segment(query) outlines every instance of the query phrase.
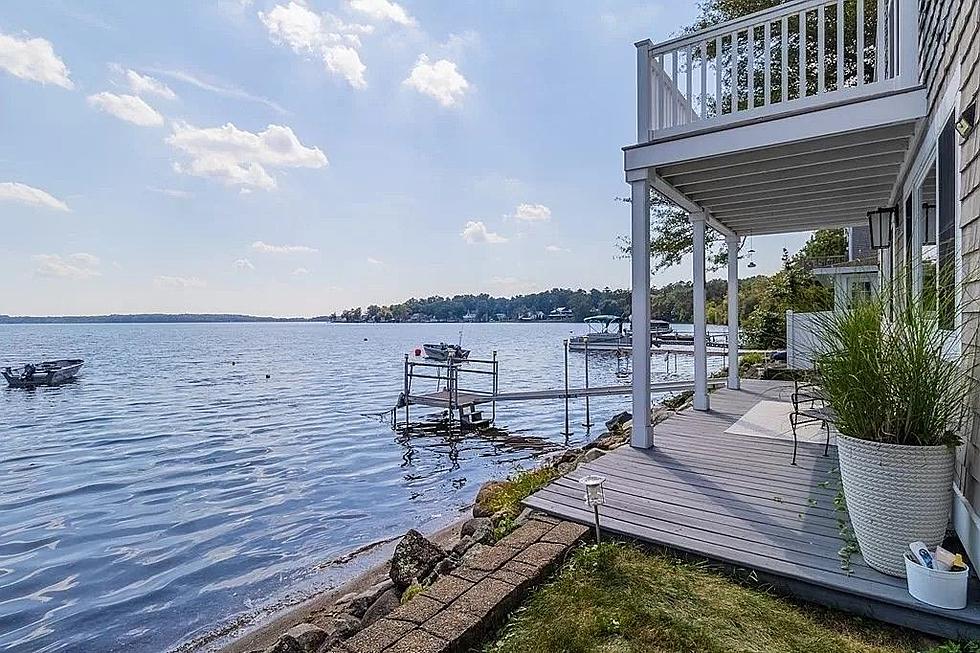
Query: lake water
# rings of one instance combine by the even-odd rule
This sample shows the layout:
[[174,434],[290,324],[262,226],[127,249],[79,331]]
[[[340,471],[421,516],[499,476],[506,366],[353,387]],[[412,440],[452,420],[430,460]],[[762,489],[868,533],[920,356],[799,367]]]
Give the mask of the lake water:
[[[397,535],[412,527],[426,529],[456,518],[484,482],[567,446],[578,446],[602,433],[601,421],[629,406],[629,396],[592,399],[593,430],[583,429],[584,400],[572,401],[573,435],[565,439],[562,401],[521,403],[497,406],[498,435],[469,435],[455,443],[436,436],[399,437],[379,415],[392,407],[402,386],[403,356],[426,341],[455,341],[461,325],[185,324],[177,325],[0,325],[0,366],[47,358],[80,357],[87,361],[77,382],[57,388],[0,391],[0,651],[165,651],[282,600],[299,598],[339,582],[322,564],[366,544]],[[464,326],[464,344],[481,358],[499,350],[501,392],[559,387],[563,380],[562,338],[585,327],[571,324],[482,324]],[[592,385],[617,384],[615,355],[590,357]],[[654,359],[654,373],[662,378],[691,377],[690,356],[680,356],[680,370],[667,376],[662,358]],[[583,354],[570,354],[573,387],[583,383]]]

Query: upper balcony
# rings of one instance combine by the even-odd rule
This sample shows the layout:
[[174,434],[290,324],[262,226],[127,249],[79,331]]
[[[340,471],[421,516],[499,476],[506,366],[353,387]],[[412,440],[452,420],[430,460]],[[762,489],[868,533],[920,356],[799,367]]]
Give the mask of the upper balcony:
[[638,82],[637,142],[645,144],[705,130],[712,130],[879,97],[919,85],[916,0],[790,0],[774,8],[658,44],[647,41],[637,42]]

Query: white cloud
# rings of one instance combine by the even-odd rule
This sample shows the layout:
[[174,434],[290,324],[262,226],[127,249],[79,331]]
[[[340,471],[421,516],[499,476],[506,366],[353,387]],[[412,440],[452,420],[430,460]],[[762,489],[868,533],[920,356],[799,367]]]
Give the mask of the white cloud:
[[166,195],[174,198],[187,199],[193,197],[193,193],[184,190],[153,187],[146,187],[149,191]]
[[0,201],[12,201],[31,206],[47,208],[62,211],[71,211],[66,203],[54,197],[45,191],[17,182],[0,182]]
[[549,207],[541,204],[532,204],[522,203],[517,208],[513,217],[519,220],[531,222],[542,221],[547,221],[551,219],[552,213]]
[[508,242],[506,238],[494,232],[489,231],[486,226],[482,221],[468,221],[461,233],[463,240],[469,244],[485,243],[490,244],[496,244]]
[[234,261],[235,268],[241,271],[252,270],[256,268],[249,259],[245,258],[241,258]]
[[368,16],[372,19],[379,21],[388,20],[402,25],[409,26],[415,25],[415,21],[402,6],[390,0],[350,0],[350,4],[351,8]]
[[251,249],[256,252],[264,254],[307,254],[318,253],[317,249],[311,247],[299,245],[274,245],[268,244],[262,241],[257,241],[251,244]]
[[184,123],[174,123],[172,135],[167,138],[166,142],[189,157],[188,164],[175,163],[175,169],[180,172],[196,176],[219,179],[228,185],[273,190],[277,183],[265,168],[321,168],[328,164],[327,158],[319,148],[303,146],[289,126],[270,125],[261,133],[254,133],[239,129],[232,123],[213,128],[197,128]]
[[353,88],[360,89],[366,88],[367,83],[364,77],[366,66],[362,63],[358,51],[352,47],[343,45],[328,47],[323,53],[324,62],[328,70],[341,75],[348,81]]
[[32,260],[36,263],[35,274],[42,277],[53,278],[82,280],[100,276],[101,272],[97,269],[101,262],[98,257],[87,253],[77,253],[64,257],[56,254],[32,256]]
[[557,245],[549,245],[545,247],[545,251],[556,253],[560,252],[567,253],[571,251],[570,249],[561,247]]
[[293,270],[292,275],[297,277],[309,276],[309,272],[306,268],[300,267]]
[[125,69],[123,73],[131,91],[137,95],[155,95],[170,100],[176,99],[176,93],[168,86],[162,82],[150,76],[141,74],[131,69]]
[[408,78],[403,81],[404,84],[435,99],[444,107],[451,107],[456,106],[460,99],[464,96],[470,85],[464,77],[458,71],[455,63],[445,59],[430,63],[427,55],[422,54],[412,70]]
[[21,79],[39,82],[44,85],[51,84],[71,90],[74,86],[69,76],[67,65],[55,54],[52,43],[42,38],[19,38],[15,36],[0,34],[0,68]]
[[124,121],[141,126],[154,126],[163,125],[164,117],[139,97],[132,95],[120,95],[108,92],[101,92],[87,98],[89,104],[95,108],[106,112]]
[[153,281],[155,287],[162,289],[180,289],[203,288],[207,285],[205,281],[199,278],[195,277],[165,276],[156,276]]
[[371,265],[382,265],[385,263],[381,260],[373,257],[368,257],[366,260],[367,263]]
[[373,26],[347,23],[331,13],[317,13],[300,3],[292,1],[287,5],[277,5],[267,12],[259,12],[259,18],[265,26],[274,42],[288,46],[296,53],[316,56],[322,60],[329,71],[343,76],[353,88],[362,89],[368,85],[363,75],[366,69],[357,50],[361,44],[360,36],[373,32]]
[[193,86],[200,89],[225,97],[262,104],[282,114],[289,114],[287,110],[277,103],[267,98],[255,95],[233,85],[204,80],[199,76],[180,70],[156,69],[149,69],[149,71]]

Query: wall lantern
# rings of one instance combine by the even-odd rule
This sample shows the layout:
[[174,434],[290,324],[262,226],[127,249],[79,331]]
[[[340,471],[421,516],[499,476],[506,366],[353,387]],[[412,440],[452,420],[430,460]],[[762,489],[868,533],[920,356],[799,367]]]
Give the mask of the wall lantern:
[[923,211],[923,224],[924,230],[923,245],[935,245],[937,241],[937,226],[935,218],[935,214],[936,205],[927,203],[923,203],[922,207]]
[[975,127],[976,115],[976,102],[971,102],[962,113],[956,122],[955,127],[961,138],[965,139],[969,137]]
[[586,501],[588,505],[594,509],[596,542],[600,543],[599,506],[604,505],[604,496],[603,485],[606,478],[596,475],[589,475],[579,480],[585,487],[586,491]]
[[869,222],[871,247],[873,249],[886,249],[890,247],[892,236],[892,218],[897,212],[897,208],[884,208],[880,207],[875,210],[867,213]]

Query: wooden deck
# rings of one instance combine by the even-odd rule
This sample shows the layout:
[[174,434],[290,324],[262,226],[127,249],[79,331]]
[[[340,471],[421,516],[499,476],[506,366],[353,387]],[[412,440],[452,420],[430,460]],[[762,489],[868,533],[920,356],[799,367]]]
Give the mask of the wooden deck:
[[969,607],[956,611],[935,608],[916,601],[907,592],[904,579],[889,577],[870,569],[857,553],[851,557],[849,574],[842,567],[838,516],[833,503],[837,488],[835,447],[825,458],[823,444],[801,441],[797,467],[791,465],[792,441],[724,433],[727,429],[759,401],[786,399],[793,386],[778,382],[744,381],[742,391],[718,390],[711,395],[711,413],[688,411],[671,417],[654,428],[655,447],[645,451],[623,446],[559,479],[526,500],[527,505],[573,521],[592,524],[593,514],[585,504],[580,478],[591,473],[605,476],[605,501],[600,520],[602,529],[720,563],[731,569],[751,569],[760,580],[802,599],[853,612],[942,637],[965,639],[980,639],[980,590],[972,581]]

